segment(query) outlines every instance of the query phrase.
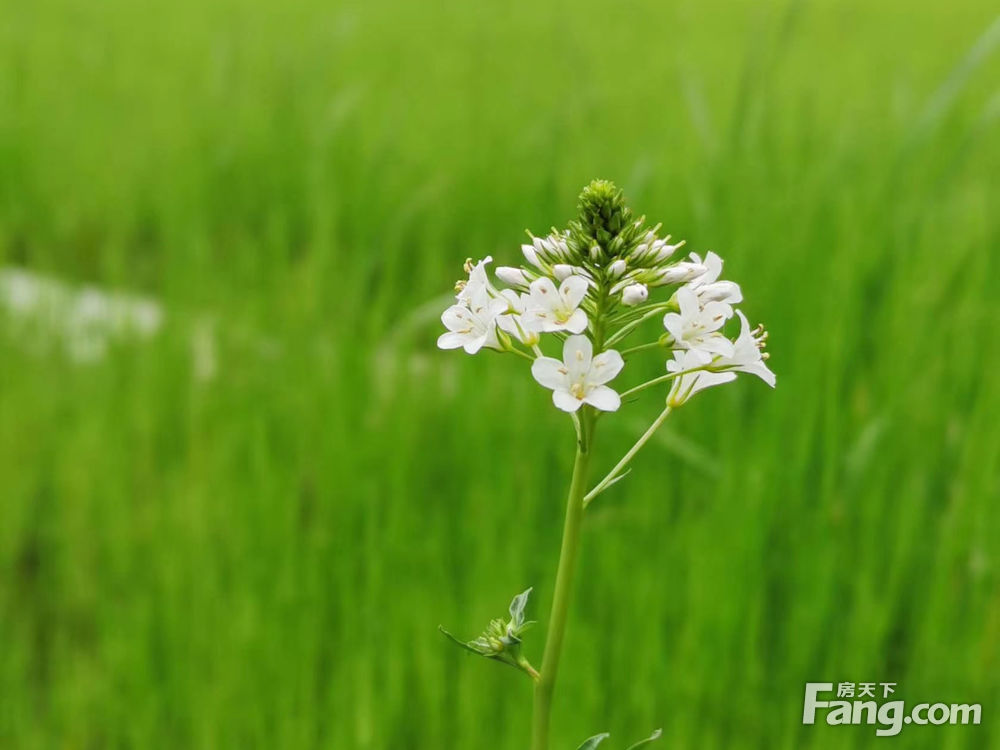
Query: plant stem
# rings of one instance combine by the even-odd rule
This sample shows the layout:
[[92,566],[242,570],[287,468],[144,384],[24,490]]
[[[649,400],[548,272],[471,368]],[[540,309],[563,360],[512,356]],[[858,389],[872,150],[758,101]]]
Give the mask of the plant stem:
[[658,340],[648,343],[639,345],[625,349],[620,352],[623,356],[634,353],[654,348],[665,348],[666,344],[662,343]]
[[540,674],[535,686],[531,750],[548,750],[552,699],[556,682],[570,603],[584,511],[584,498],[594,430],[593,414],[585,413],[580,415],[581,429],[568,498],[560,556],[553,600]]
[[668,405],[632,447],[618,463],[583,499],[584,508],[598,495],[611,484],[620,473],[629,463],[643,446],[663,423],[671,412],[672,407]]

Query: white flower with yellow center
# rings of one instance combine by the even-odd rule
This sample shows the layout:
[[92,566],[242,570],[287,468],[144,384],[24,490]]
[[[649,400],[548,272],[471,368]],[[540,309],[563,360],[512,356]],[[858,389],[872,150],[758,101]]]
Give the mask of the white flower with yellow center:
[[531,283],[522,318],[524,325],[529,329],[544,332],[566,331],[570,333],[577,334],[585,330],[588,322],[586,312],[579,307],[586,295],[590,282],[582,276],[570,276],[562,281],[558,289],[550,278],[544,277],[537,279]]
[[490,298],[483,288],[475,298],[468,300],[466,304],[454,305],[445,310],[441,317],[442,322],[449,331],[438,337],[437,344],[440,349],[455,349],[460,347],[470,354],[475,354],[484,346],[492,348],[500,348],[496,334],[496,321],[498,316],[508,310],[508,302],[502,298]]
[[684,349],[695,349],[715,355],[729,356],[733,355],[733,343],[718,331],[733,314],[732,307],[728,303],[713,301],[701,306],[694,291],[686,287],[677,290],[676,297],[680,309],[679,313],[667,313],[663,320],[664,326],[673,338],[676,347]]
[[575,335],[567,338],[564,345],[562,362],[552,357],[541,357],[535,360],[532,366],[532,376],[543,386],[553,391],[553,402],[557,408],[567,412],[575,412],[584,404],[588,404],[601,411],[617,411],[621,402],[618,393],[606,385],[623,369],[624,361],[616,350],[607,350],[593,357],[592,342],[585,336]]
[[525,309],[525,303],[528,298],[528,294],[518,294],[515,290],[505,289],[500,292],[501,297],[507,304],[506,312],[497,317],[497,325],[500,329],[514,337],[522,343],[530,347],[536,346],[540,339],[540,334],[536,331],[527,327],[524,323],[523,316]]

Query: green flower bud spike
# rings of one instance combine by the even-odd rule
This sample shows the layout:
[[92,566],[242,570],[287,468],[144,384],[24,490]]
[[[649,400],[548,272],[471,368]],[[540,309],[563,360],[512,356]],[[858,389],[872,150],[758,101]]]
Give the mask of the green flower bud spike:
[[636,219],[626,203],[623,191],[608,180],[593,180],[581,193],[578,200],[578,217],[569,223],[571,247],[580,255],[587,257],[592,263],[603,266],[628,253],[638,245],[647,232],[644,217]]

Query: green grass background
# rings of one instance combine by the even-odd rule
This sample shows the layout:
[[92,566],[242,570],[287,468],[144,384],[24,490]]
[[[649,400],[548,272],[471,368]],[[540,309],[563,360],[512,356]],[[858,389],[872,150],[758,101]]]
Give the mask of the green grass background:
[[[751,379],[698,396],[638,458],[632,475],[598,500],[589,516],[554,720],[554,747],[573,750],[584,737],[609,729],[621,747],[662,725],[668,748],[1000,748],[1000,343],[997,301],[1000,227],[1000,31],[993,2],[701,2],[445,3],[194,0],[34,0],[0,7],[0,263],[156,296],[169,308],[168,327],[158,339],[82,368],[0,336],[0,746],[7,748],[525,748],[531,687],[517,672],[461,654],[438,635],[439,622],[470,638],[522,588],[536,586],[532,614],[544,620],[551,595],[573,431],[519,359],[436,351],[436,314],[467,256],[516,262],[524,227],[540,232],[573,216],[576,192],[594,176],[619,181],[633,206],[700,251],[716,249],[745,290],[747,315],[768,325],[776,392]],[[982,702],[982,727],[907,727],[896,740],[875,739],[872,728],[800,726],[805,681],[893,681],[905,701]],[[661,397],[651,393],[599,425],[598,471],[611,466],[657,412]],[[191,321],[202,315],[217,321],[219,376],[207,384],[192,377]],[[653,355],[630,365],[623,384],[663,371]],[[539,661],[542,629],[526,645]]]

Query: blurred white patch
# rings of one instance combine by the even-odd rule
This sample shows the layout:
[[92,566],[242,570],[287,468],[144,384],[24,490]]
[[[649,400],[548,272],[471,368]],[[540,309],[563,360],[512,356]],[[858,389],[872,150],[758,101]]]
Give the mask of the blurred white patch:
[[9,318],[15,333],[23,334],[30,347],[35,350],[61,348],[71,360],[80,363],[94,362],[103,358],[113,343],[148,340],[155,336],[163,327],[164,311],[157,301],[142,296],[110,292],[91,286],[75,286],[59,280],[20,269],[0,268],[0,304]]
[[216,339],[213,325],[205,319],[195,324],[191,342],[191,348],[194,378],[200,382],[209,382],[215,378],[218,368],[216,349]]

